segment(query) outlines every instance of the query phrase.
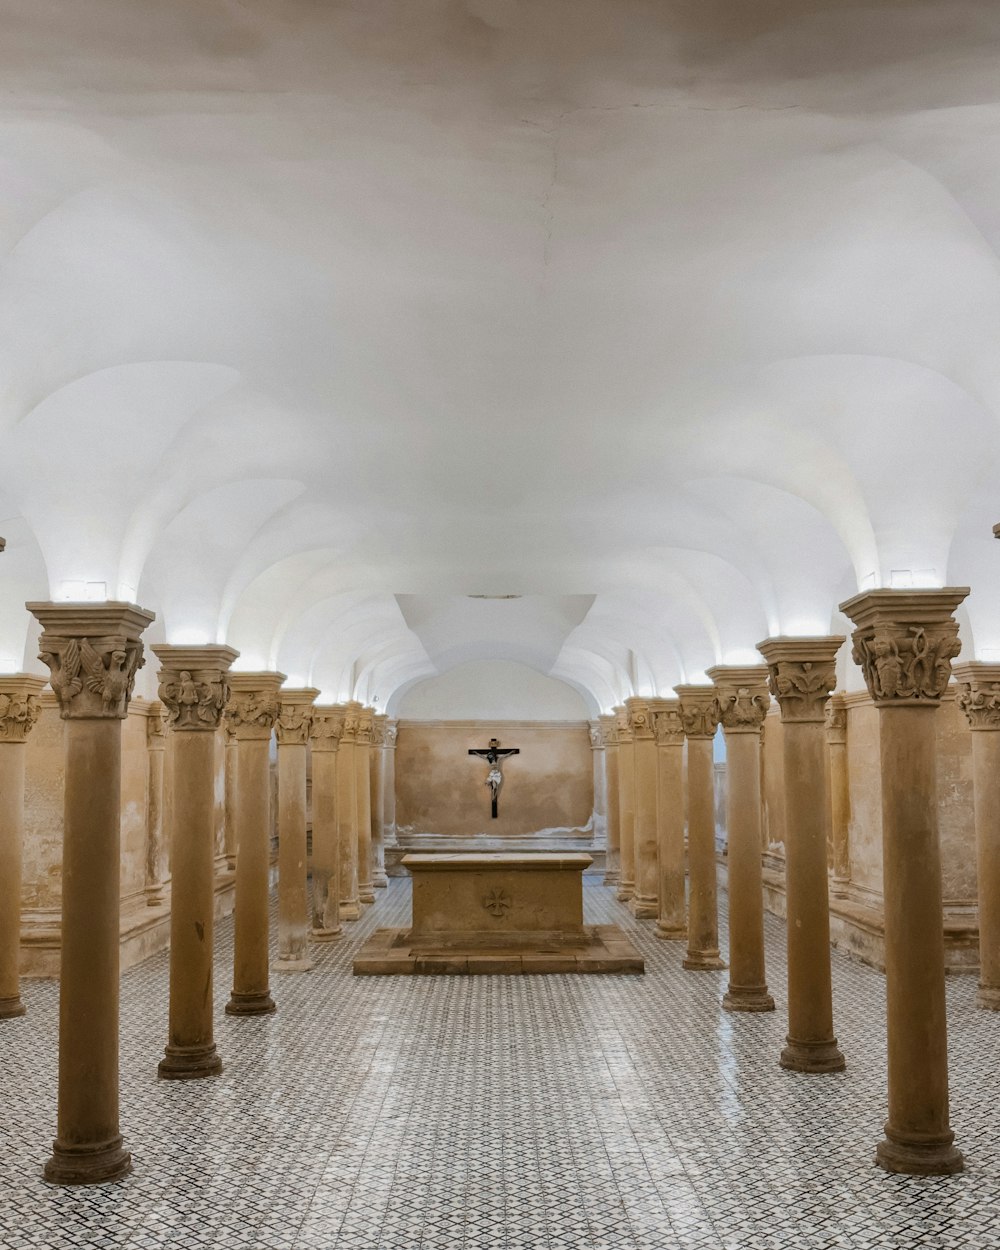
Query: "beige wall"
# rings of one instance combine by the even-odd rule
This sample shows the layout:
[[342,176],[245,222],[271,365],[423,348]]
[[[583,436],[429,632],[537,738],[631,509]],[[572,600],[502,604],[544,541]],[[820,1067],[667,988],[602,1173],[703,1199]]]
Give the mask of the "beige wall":
[[[446,721],[418,722],[400,720],[395,763],[397,827],[400,838],[420,834],[510,837],[525,836],[555,829],[586,830],[592,818],[594,798],[592,753],[587,722]],[[491,737],[499,738],[502,746],[519,746],[520,754],[503,761],[504,783],[500,793],[498,820],[491,819],[489,790],[485,784],[487,766],[483,760],[468,755],[468,749],[485,747]]]

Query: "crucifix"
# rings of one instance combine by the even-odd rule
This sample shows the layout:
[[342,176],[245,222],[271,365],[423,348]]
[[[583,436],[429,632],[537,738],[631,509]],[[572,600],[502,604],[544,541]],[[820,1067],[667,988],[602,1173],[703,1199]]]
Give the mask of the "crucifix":
[[519,748],[500,748],[499,740],[491,737],[488,747],[484,749],[472,749],[468,750],[468,755],[484,758],[491,766],[485,783],[491,790],[492,801],[491,812],[494,819],[498,817],[497,803],[499,790],[503,780],[503,775],[501,769],[501,760],[508,756],[519,754]]

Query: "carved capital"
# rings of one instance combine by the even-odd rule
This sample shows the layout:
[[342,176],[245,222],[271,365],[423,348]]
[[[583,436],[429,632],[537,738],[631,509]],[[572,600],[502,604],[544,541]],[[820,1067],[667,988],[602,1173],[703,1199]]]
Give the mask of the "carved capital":
[[693,685],[680,685],[673,688],[679,699],[682,725],[685,736],[689,739],[713,739],[719,723],[719,707],[715,686]]
[[279,689],[285,678],[284,673],[266,672],[230,673],[231,696],[225,712],[226,723],[229,730],[238,741],[269,739],[278,718],[280,707]]
[[723,665],[711,668],[706,673],[715,686],[719,707],[720,721],[726,734],[737,733],[760,733],[770,702],[767,683],[768,671],[764,665],[742,666]]
[[947,687],[951,674],[951,661],[961,649],[954,611],[969,593],[968,588],[946,588],[939,590],[875,590],[859,595],[839,606],[857,627],[852,636],[853,658],[861,667],[868,690],[876,706],[919,705],[936,706]]
[[344,709],[344,721],[341,742],[348,745],[356,744],[359,730],[360,714],[363,709],[361,704],[352,700],[343,705]]
[[380,749],[384,747],[386,739],[386,727],[388,719],[387,714],[374,714],[373,719],[372,746]]
[[50,684],[57,698],[62,719],[124,719],[133,690],[135,675],[144,662],[141,634],[156,616],[132,604],[116,602],[98,603],[30,603],[26,605],[43,627],[39,642],[39,658],[50,670]]
[[971,730],[1000,730],[1000,664],[983,662],[965,662],[954,667],[954,673],[957,683],[957,701],[965,715]]
[[374,714],[372,709],[362,706],[358,714],[356,736],[358,746],[368,746],[372,744],[374,732]]
[[147,746],[149,750],[165,750],[166,710],[160,702],[153,702],[148,709],[146,725],[147,735]]
[[590,743],[592,750],[599,750],[604,749],[605,744],[603,728],[599,720],[588,721],[588,728]]
[[843,696],[839,694],[833,694],[826,704],[825,715],[826,738],[829,745],[846,745],[847,737],[847,708]]
[[163,644],[153,646],[152,650],[160,661],[158,696],[165,710],[168,725],[173,732],[213,732],[219,728],[229,699],[229,668],[239,653],[230,647],[221,645],[177,646]]
[[47,683],[44,678],[26,674],[0,675],[0,743],[24,743],[41,714],[40,694]]
[[601,728],[603,741],[605,749],[612,748],[617,746],[617,740],[616,719],[613,714],[604,714],[598,717],[598,722]]
[[344,707],[340,705],[313,706],[310,728],[310,738],[314,752],[319,751],[336,752],[339,747],[344,727]]
[[817,637],[774,637],[757,644],[768,665],[770,691],[780,706],[782,720],[786,722],[824,722],[827,702],[836,684],[836,657],[844,641],[843,635]]
[[313,688],[291,688],[279,690],[279,711],[275,727],[278,746],[296,745],[304,746],[309,742],[314,702],[320,692]]
[[625,704],[632,736],[635,741],[653,739],[654,735],[652,717],[648,700],[644,697],[632,696],[627,699]]
[[397,741],[398,731],[398,719],[387,718],[384,729],[385,746],[389,749],[395,749]]
[[676,699],[658,699],[649,701],[652,716],[654,735],[658,747],[682,746],[685,738],[680,706],[680,701]]
[[627,707],[623,706],[616,706],[613,710],[617,745],[629,744],[633,743],[633,737],[630,719]]

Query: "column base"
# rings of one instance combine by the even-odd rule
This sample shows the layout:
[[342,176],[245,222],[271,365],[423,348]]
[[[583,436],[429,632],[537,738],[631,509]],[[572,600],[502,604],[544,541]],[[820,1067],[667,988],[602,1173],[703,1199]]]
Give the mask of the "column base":
[[222,1062],[213,1043],[208,1045],[184,1047],[167,1045],[165,1049],[165,1057],[159,1063],[157,1073],[159,1078],[177,1080],[196,1079],[220,1075],[222,1071]]
[[250,1016],[272,1014],[276,1011],[276,1005],[268,991],[250,994],[240,994],[233,990],[225,1008],[225,1014],[236,1016]]
[[627,902],[634,896],[634,884],[620,880],[617,888],[616,897],[618,901]]
[[654,931],[655,936],[664,940],[677,941],[686,940],[688,935],[686,926],[672,926],[659,921]]
[[618,870],[610,869],[606,871],[603,880],[603,884],[606,886],[616,886],[619,884],[620,876]]
[[699,971],[713,971],[726,969],[727,965],[721,958],[718,951],[689,951],[682,962],[682,968],[686,970]]
[[[994,1011],[1000,1011],[1000,987],[987,986],[980,983],[977,994],[977,1006],[982,1009]],[[3,1006],[0,1002],[0,1016],[3,1016]]]
[[338,925],[335,929],[312,929],[310,932],[310,940],[314,942],[325,943],[334,941],[343,937],[343,927]]
[[659,912],[658,899],[645,897],[638,895],[633,895],[628,904],[629,909],[637,919],[657,919]]
[[26,1014],[26,1008],[18,995],[16,997],[0,999],[0,1019],[10,1019],[22,1017]]
[[123,1140],[120,1135],[109,1141],[91,1145],[64,1146],[57,1140],[53,1142],[53,1154],[45,1164],[43,1178],[51,1184],[66,1185],[80,1185],[110,1183],[120,1180],[132,1170],[131,1154],[123,1148]]
[[884,1127],[887,1137],[877,1144],[875,1163],[888,1172],[916,1175],[952,1175],[964,1170],[964,1159],[962,1154],[953,1144],[954,1134],[949,1130],[935,1137],[920,1137],[904,1139],[893,1135],[887,1123]]
[[301,957],[285,959],[279,956],[271,966],[272,971],[282,973],[306,972],[312,969],[314,965],[312,960],[307,957]]
[[766,986],[754,987],[746,987],[734,986],[731,982],[721,1004],[725,1010],[732,1012],[744,1012],[748,1013],[767,1012],[775,1010],[775,1003]]
[[827,1073],[843,1071],[847,1065],[844,1056],[838,1047],[836,1039],[818,1042],[805,1042],[786,1037],[786,1045],[780,1056],[779,1065],[786,1070],[808,1073]]
[[359,900],[361,904],[368,905],[375,903],[374,889],[372,885],[359,886]]
[[384,871],[378,870],[373,874],[373,884],[376,889],[385,889],[388,885],[388,877]]
[[339,910],[341,919],[350,921],[359,920],[361,913],[361,908],[359,900],[347,901],[341,900]]

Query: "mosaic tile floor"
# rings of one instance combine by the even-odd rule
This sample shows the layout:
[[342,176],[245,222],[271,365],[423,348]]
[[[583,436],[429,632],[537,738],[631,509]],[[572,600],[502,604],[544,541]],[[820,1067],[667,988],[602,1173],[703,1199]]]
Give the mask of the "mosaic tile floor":
[[273,978],[280,1014],[268,1019],[233,1019],[222,1015],[233,929],[226,921],[218,933],[217,1037],[227,1070],[217,1081],[158,1084],[154,1073],[166,1032],[167,956],[155,957],[123,978],[122,1122],[136,1171],[118,1186],[71,1190],[46,1187],[39,1177],[54,1126],[57,989],[38,981],[25,986],[30,1016],[0,1027],[0,1245],[5,1250],[152,1250],[157,1247],[431,1250],[603,1247],[698,1250],[789,1250],[1000,1247],[1000,1017],[975,1010],[973,978],[951,980],[953,1123],[970,1168],[959,1178],[922,1180],[888,1176],[871,1164],[884,1112],[883,991],[879,975],[834,953],[837,1030],[850,1066],[846,1074],[813,1078],[784,1072],[775,1063],[783,1040],[784,933],[782,923],[768,917],[769,979],[780,1010],[769,1016],[728,1017],[718,1006],[726,974],[682,972],[680,945],[659,941],[597,884],[586,888],[587,922],[627,926],[648,959],[646,977],[351,978],[351,954],[374,927],[407,923],[408,882],[394,881],[341,944],[316,948],[316,969]]

